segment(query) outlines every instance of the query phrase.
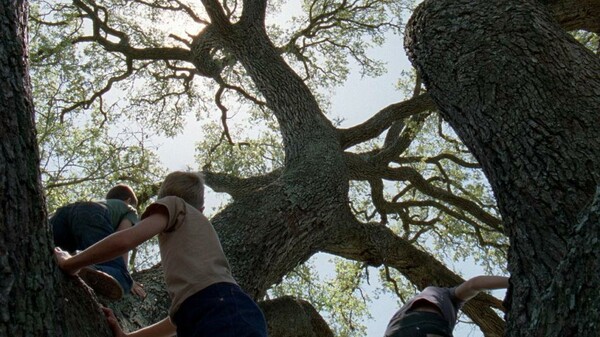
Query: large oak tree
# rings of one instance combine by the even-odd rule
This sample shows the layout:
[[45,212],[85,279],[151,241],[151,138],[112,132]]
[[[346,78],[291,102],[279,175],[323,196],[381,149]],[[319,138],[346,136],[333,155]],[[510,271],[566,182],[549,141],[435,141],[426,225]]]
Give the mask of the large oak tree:
[[[270,287],[297,266],[319,251],[374,265],[394,268],[419,288],[431,284],[454,285],[462,279],[415,243],[420,230],[450,217],[465,225],[484,245],[488,232],[501,232],[504,224],[511,241],[509,267],[513,276],[508,326],[511,335],[536,333],[541,336],[550,332],[593,336],[584,323],[593,319],[593,300],[598,298],[597,275],[582,285],[569,277],[569,270],[585,270],[586,265],[599,265],[596,256],[568,250],[572,247],[588,247],[597,255],[597,243],[583,241],[597,219],[592,212],[585,222],[576,219],[591,200],[598,181],[599,135],[593,127],[598,121],[600,91],[598,57],[567,35],[562,27],[598,32],[598,5],[593,1],[510,2],[432,1],[421,4],[407,29],[407,48],[429,92],[420,94],[418,84],[414,97],[379,111],[363,123],[350,128],[338,128],[327,118],[310,84],[311,77],[327,80],[328,71],[313,65],[305,54],[312,47],[348,49],[361,61],[360,46],[326,37],[318,41],[311,40],[334,22],[355,32],[378,25],[360,20],[363,9],[382,8],[395,2],[308,2],[309,20],[286,44],[275,44],[265,25],[267,1],[234,2],[202,1],[208,19],[202,18],[195,9],[178,1],[153,2],[133,1],[151,10],[182,11],[203,27],[199,33],[181,39],[177,46],[161,46],[145,34],[130,35],[139,30],[110,19],[117,14],[95,1],[77,1],[52,9],[85,21],[88,27],[65,42],[91,45],[117,56],[113,63],[125,65],[122,72],[109,73],[96,91],[62,98],[61,117],[73,110],[97,103],[114,84],[136,74],[153,71],[158,84],[177,79],[183,88],[190,89],[194,78],[201,77],[216,83],[216,101],[225,122],[228,114],[222,98],[225,92],[235,92],[275,119],[285,154],[283,163],[265,174],[241,177],[205,169],[207,184],[215,191],[228,193],[233,200],[212,219],[241,286],[256,298],[262,298]],[[48,257],[49,245],[38,182],[37,155],[34,150],[6,150],[1,163],[11,172],[34,172],[27,177],[5,174],[3,187],[21,181],[38,189],[8,188],[3,190],[3,267],[8,276],[1,286],[10,310],[2,315],[3,331],[32,330],[31,335],[83,335],[77,326],[99,321],[88,293],[75,291],[76,281],[59,278]],[[474,166],[457,155],[409,156],[409,149],[430,111],[439,109],[482,165],[497,198],[503,221],[481,201],[454,187],[441,162],[449,161],[465,167]],[[29,138],[25,146],[35,149],[31,105],[26,109],[2,108],[2,149],[8,149],[22,134]],[[164,288],[149,288],[153,302],[122,301],[117,307],[128,326],[144,324],[164,314]],[[488,337],[502,335],[505,324],[492,309],[501,307],[496,299],[481,295],[463,308]],[[4,12],[15,16],[1,19],[21,27],[10,33],[22,47],[15,53],[23,63],[20,69],[3,62],[16,58],[2,55],[2,72],[27,79],[24,9],[3,2]],[[81,319],[68,314],[74,308],[60,304],[55,312],[50,305],[22,306],[24,294],[34,297],[41,289],[31,289],[41,275],[54,275],[46,286],[47,304],[65,296],[73,303],[86,303],[89,314]],[[367,181],[379,222],[357,215],[351,207],[350,182]],[[591,293],[591,301],[563,308],[571,298],[558,296],[562,284],[569,286],[576,301],[578,292]],[[329,335],[322,325],[303,324],[304,329],[289,329],[291,335]],[[169,101],[173,90],[154,83],[146,91],[167,91],[161,99],[147,100],[143,108]],[[357,146],[387,132],[381,146],[360,152]],[[406,188],[393,197],[387,197],[385,181],[402,182]],[[3,90],[7,96],[28,101],[27,82],[22,88]],[[267,310],[273,305],[306,307],[306,303],[282,300],[265,304],[265,311],[279,313],[285,310]],[[418,162],[439,168],[439,175],[427,176],[414,167]],[[176,123],[178,119],[162,110],[147,118]],[[416,217],[414,210],[428,207],[445,216]],[[137,275],[142,280],[160,279],[159,267]],[[24,319],[40,315],[47,317],[40,326],[26,327]],[[19,131],[7,125],[14,116],[30,122]],[[386,226],[396,216],[405,229],[398,234]],[[52,60],[52,48],[37,51],[39,61]],[[553,270],[563,271],[564,283],[552,285]],[[305,66],[305,73],[291,67],[290,54]],[[559,311],[572,320],[558,321],[550,319]],[[20,199],[30,208],[16,208],[9,201]],[[107,329],[92,329],[86,336],[105,335]],[[223,139],[233,141],[224,121]],[[66,324],[53,324],[52,319],[65,317]],[[423,198],[407,199],[407,190]],[[285,318],[269,316],[271,324]],[[25,248],[15,248],[26,242],[35,242]],[[62,25],[63,21],[37,22]],[[101,116],[108,113],[100,103]],[[17,159],[27,163],[19,168]]]
[[[597,306],[589,303],[598,301],[598,245],[586,242],[585,231],[591,234],[598,225],[597,218],[584,224],[578,217],[588,213],[597,187],[600,182],[600,130],[596,127],[600,121],[600,62],[599,57],[573,39],[559,25],[598,32],[600,2],[595,1],[567,2],[549,1],[547,6],[535,1],[429,1],[424,3],[414,15],[406,36],[406,42],[411,56],[441,111],[481,163],[494,190],[511,244],[509,254],[509,267],[512,277],[512,294],[510,298],[508,336],[596,336]],[[591,257],[577,261],[571,257],[582,247],[587,247]],[[567,5],[579,6],[565,11]]]

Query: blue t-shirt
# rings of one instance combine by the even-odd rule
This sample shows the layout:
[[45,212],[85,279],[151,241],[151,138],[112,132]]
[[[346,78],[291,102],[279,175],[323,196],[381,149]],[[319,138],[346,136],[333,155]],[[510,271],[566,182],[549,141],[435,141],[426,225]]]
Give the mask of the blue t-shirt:
[[128,219],[134,226],[139,220],[138,215],[136,209],[130,205],[123,201],[119,199],[108,199],[104,201],[97,202],[106,206],[109,211],[112,225],[115,231],[123,219]]

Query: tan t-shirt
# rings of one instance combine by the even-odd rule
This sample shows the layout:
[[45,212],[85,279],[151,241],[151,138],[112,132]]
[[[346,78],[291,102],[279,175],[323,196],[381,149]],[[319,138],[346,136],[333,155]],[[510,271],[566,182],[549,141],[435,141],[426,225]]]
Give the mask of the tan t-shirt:
[[142,215],[142,219],[158,212],[161,207],[165,207],[168,212],[168,223],[164,231],[158,235],[159,245],[167,290],[172,300],[169,314],[172,318],[184,300],[199,291],[213,284],[221,282],[236,283],[235,279],[232,277],[229,264],[221,246],[218,236],[209,220],[197,209],[186,203],[183,199],[173,196],[168,196],[158,200],[149,206]]

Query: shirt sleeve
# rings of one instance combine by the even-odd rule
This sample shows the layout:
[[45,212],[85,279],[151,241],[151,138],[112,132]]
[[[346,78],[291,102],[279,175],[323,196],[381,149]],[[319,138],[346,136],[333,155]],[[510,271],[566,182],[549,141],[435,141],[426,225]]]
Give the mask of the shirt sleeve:
[[456,296],[455,291],[457,287],[451,287],[453,288],[448,288],[449,296],[457,311],[463,306],[466,301],[463,300]]
[[134,225],[135,225],[139,222],[139,218],[137,212],[133,207],[129,207],[129,209],[124,218],[128,220]]
[[158,200],[146,208],[141,218],[143,219],[152,215],[160,211],[161,208],[167,210],[168,216],[168,222],[165,228],[164,232],[171,232],[175,230],[181,226],[185,217],[186,213],[186,204],[184,200],[180,198],[173,196],[168,196]]

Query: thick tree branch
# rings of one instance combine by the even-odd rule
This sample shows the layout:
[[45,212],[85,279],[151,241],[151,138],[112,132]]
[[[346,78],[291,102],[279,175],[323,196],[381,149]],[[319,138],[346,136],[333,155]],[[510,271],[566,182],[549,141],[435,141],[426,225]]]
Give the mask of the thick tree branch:
[[265,315],[269,328],[268,335],[275,337],[334,337],[333,333],[323,318],[309,302],[288,296],[284,296],[273,300],[258,302]]
[[267,1],[265,0],[243,0],[243,9],[242,14],[241,21],[244,25],[253,24],[257,24],[264,27],[264,22],[266,13]]
[[600,34],[600,1],[594,0],[539,0],[543,3],[546,4],[554,17],[563,28],[569,31],[576,30],[584,30]]
[[394,163],[401,164],[423,162],[431,164],[436,164],[443,160],[449,160],[460,166],[467,168],[481,168],[480,164],[476,162],[468,162],[460,158],[455,155],[448,153],[442,153],[432,157],[414,157],[416,156],[408,157],[401,157],[393,160]]
[[206,185],[216,192],[228,193],[233,199],[248,195],[278,179],[281,175],[282,171],[278,169],[265,175],[247,178],[240,178],[222,173],[217,173],[205,170],[203,171]]
[[219,1],[213,0],[202,0],[208,15],[210,17],[212,25],[213,25],[220,30],[225,29],[230,26],[230,23],[225,12],[224,11]]
[[387,145],[377,153],[373,155],[373,161],[380,164],[386,164],[400,157],[401,154],[408,149],[418,134],[424,124],[428,114],[424,113],[410,116],[404,125],[404,127],[400,134],[392,141],[388,139]]
[[394,121],[401,120],[420,113],[437,109],[436,105],[427,93],[426,93],[400,103],[393,104],[383,109],[363,123],[353,127],[339,130],[340,143],[343,149],[345,149],[373,138],[380,134],[390,127]]

